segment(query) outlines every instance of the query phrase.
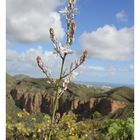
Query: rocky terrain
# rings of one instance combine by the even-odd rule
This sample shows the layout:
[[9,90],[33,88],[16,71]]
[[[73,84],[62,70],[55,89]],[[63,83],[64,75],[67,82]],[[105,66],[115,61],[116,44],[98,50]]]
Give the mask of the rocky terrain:
[[[67,91],[61,98],[58,106],[57,111],[62,114],[65,112],[67,112],[71,111],[77,114],[87,117],[94,113],[96,111],[100,112],[103,115],[118,116],[127,115],[132,115],[133,110],[134,96],[134,90],[130,88],[126,87],[121,87],[110,89],[111,90],[106,89],[91,87],[86,87],[88,86],[72,83],[71,82]],[[13,77],[7,74],[7,94],[7,100],[13,100],[14,103],[18,108],[23,109],[23,107],[27,111],[31,113],[36,113],[41,112],[50,114],[53,107],[54,96],[53,87],[49,85],[49,84],[46,79],[37,79],[24,76],[19,76]]]

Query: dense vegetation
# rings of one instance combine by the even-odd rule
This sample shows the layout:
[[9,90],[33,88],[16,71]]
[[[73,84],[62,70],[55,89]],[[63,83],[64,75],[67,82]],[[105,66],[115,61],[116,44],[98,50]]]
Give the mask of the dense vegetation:
[[[77,117],[75,114],[71,113],[67,114],[65,113],[58,122],[58,123],[53,124],[52,140],[133,140],[134,138],[134,131],[133,133],[134,127],[134,122],[133,118],[121,119],[108,119],[102,118],[100,113],[96,112],[93,115],[93,119],[86,119],[81,121],[77,121]],[[7,140],[29,140],[47,140],[51,122],[51,119],[49,115],[45,114],[30,114],[24,110],[22,111],[21,111],[16,114],[14,120],[11,116],[7,115]]]

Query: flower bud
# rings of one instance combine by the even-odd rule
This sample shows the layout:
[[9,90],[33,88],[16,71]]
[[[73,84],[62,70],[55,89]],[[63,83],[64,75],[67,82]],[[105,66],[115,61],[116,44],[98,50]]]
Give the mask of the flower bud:
[[69,0],[69,2],[70,4],[74,5],[76,0]]
[[42,68],[43,67],[43,63],[41,57],[39,56],[37,56],[36,60],[39,67]]
[[71,34],[74,35],[76,29],[76,25],[74,20],[72,20],[71,23]]
[[49,31],[50,33],[50,38],[54,43],[55,40],[54,29],[51,27]]

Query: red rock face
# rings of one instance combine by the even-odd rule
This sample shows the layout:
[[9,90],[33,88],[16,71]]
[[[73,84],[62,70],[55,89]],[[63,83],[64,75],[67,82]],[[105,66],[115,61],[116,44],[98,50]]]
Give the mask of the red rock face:
[[39,94],[34,94],[34,95],[27,93],[23,93],[23,91],[19,90],[15,90],[17,89],[13,90],[12,89],[11,94],[12,96],[15,101],[16,105],[20,107],[20,108],[24,108],[29,112],[40,112],[40,107],[42,100],[41,95]]
[[[98,111],[104,115],[106,115],[110,113],[114,113],[117,110],[126,106],[125,103],[118,101],[113,100],[108,98],[104,99],[100,98],[90,98],[90,99],[85,101],[78,99],[69,100],[69,98],[65,97],[62,96],[58,104],[58,106],[57,111],[61,113],[61,114],[70,110],[77,113],[87,112],[87,113],[91,112]],[[17,106],[21,108],[25,108],[28,112],[33,113],[38,112],[51,113],[53,108],[54,96],[53,94],[46,93],[45,91],[43,92],[31,92],[29,93],[23,90],[17,88],[11,91],[11,94]]]
[[123,108],[127,105],[123,102],[113,100],[111,105],[112,109],[111,107],[111,113],[113,113],[119,109]]

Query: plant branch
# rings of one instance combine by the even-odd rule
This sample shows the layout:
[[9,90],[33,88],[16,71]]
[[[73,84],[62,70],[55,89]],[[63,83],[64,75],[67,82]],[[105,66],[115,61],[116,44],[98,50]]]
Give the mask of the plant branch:
[[[87,50],[84,51],[80,58],[79,62],[75,62],[75,66],[73,67],[73,65],[71,65],[70,70],[68,73],[63,76],[62,78],[64,78],[67,77],[69,74],[72,74],[73,71],[77,69],[85,60],[86,57],[87,57]],[[73,63],[72,63],[73,64]]]

